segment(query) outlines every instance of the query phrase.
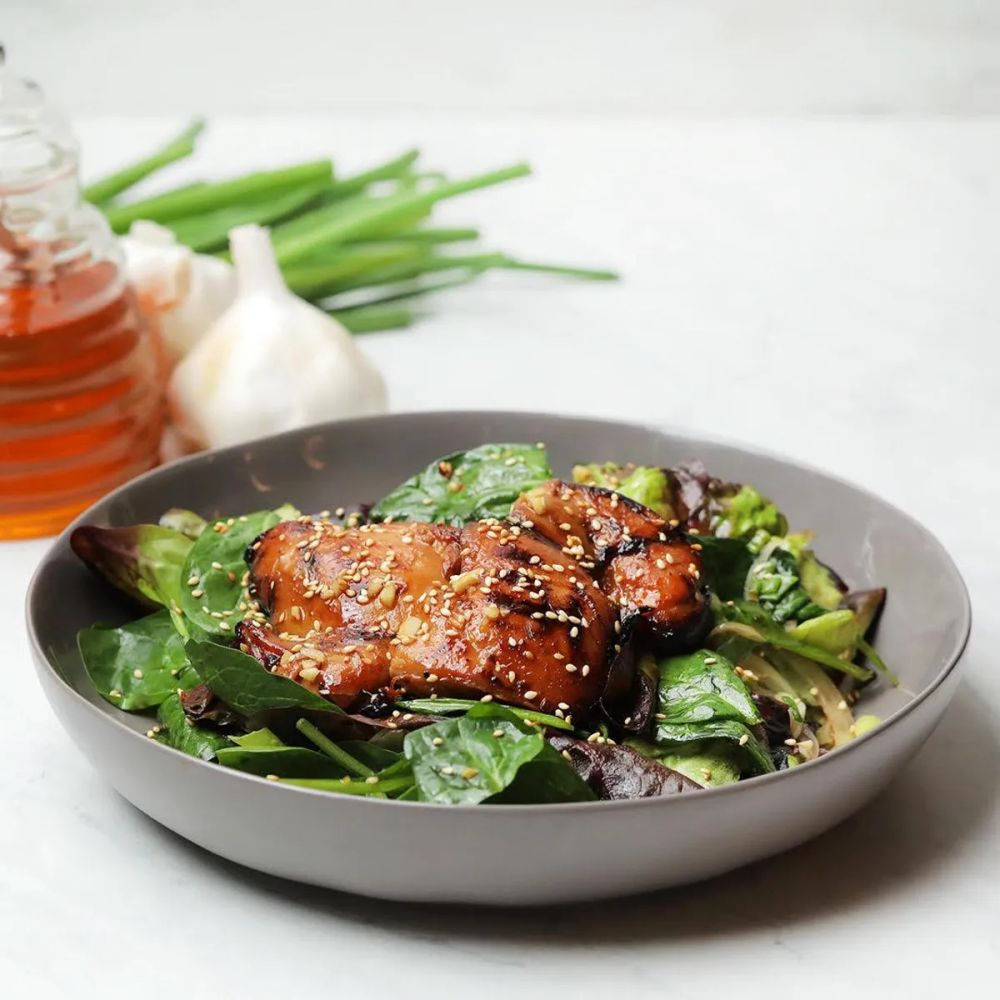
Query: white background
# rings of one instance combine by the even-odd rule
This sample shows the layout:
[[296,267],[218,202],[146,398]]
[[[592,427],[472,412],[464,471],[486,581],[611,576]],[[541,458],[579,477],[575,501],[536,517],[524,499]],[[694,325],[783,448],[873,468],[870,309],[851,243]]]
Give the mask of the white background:
[[24,587],[45,543],[0,546],[0,664],[6,673],[0,729],[8,757],[0,779],[0,993],[14,997],[365,995],[617,995],[696,997],[725,990],[740,996],[939,996],[993,976],[998,955],[998,764],[1000,547],[996,525],[1000,222],[1000,4],[985,2],[778,2],[374,3],[4,0],[0,29],[11,66],[35,76],[75,115],[91,175],[145,149],[196,111],[215,117],[198,161],[176,175],[217,174],[332,152],[345,171],[419,143],[428,162],[458,174],[530,158],[535,177],[446,206],[445,220],[480,223],[492,245],[532,257],[618,267],[621,284],[592,286],[500,275],[441,300],[415,329],[362,341],[387,374],[395,410],[470,406],[554,409],[677,423],[786,452],[862,483],[921,518],[952,550],[971,590],[976,620],[957,702],[930,743],[878,801],[840,828],[792,853],[708,884],[643,899],[546,913],[482,913],[390,906],[279,883],[217,861],[158,828],[117,797],[76,753],[43,702],[30,668],[21,620]]

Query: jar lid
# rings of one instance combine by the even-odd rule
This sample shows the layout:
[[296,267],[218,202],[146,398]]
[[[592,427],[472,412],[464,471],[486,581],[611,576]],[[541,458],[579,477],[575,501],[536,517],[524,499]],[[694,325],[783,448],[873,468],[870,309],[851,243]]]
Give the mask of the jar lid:
[[78,159],[78,147],[66,121],[47,101],[38,84],[12,74],[3,64],[3,55],[0,49],[0,194],[14,194],[28,191],[76,170]]

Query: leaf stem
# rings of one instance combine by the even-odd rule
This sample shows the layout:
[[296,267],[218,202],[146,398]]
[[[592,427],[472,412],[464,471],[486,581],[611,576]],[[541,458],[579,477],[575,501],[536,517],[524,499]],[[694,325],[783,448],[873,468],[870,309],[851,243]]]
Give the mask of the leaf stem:
[[305,718],[300,718],[296,723],[296,729],[304,736],[317,746],[323,753],[357,777],[365,778],[375,774],[373,770],[358,760],[331,740],[314,725]]

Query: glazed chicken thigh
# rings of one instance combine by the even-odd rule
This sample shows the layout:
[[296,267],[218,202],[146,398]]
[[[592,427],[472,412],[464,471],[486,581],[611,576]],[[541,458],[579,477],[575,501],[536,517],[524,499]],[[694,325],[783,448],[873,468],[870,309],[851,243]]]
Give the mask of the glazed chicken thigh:
[[507,520],[489,519],[458,527],[420,523],[382,523],[348,527],[309,517],[280,524],[263,534],[248,551],[252,594],[262,610],[237,627],[240,646],[273,671],[295,680],[344,707],[353,707],[365,693],[384,691],[393,697],[437,695],[487,698],[568,716],[588,711],[600,698],[623,627],[637,624],[659,642],[688,636],[705,622],[706,606],[697,551],[654,512],[604,489],[552,481],[520,497]]

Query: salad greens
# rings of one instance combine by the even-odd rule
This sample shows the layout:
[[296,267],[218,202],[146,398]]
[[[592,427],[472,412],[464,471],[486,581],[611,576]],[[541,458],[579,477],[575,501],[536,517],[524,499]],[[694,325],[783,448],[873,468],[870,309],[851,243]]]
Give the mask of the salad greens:
[[573,467],[574,481],[611,489],[655,511],[667,520],[674,516],[674,509],[671,500],[669,480],[667,470],[644,466],[623,466],[612,463],[593,463]]
[[737,674],[733,664],[719,651],[699,650],[661,661],[656,720],[656,742],[665,748],[676,749],[678,745],[715,739],[730,740],[742,749],[748,760],[747,769],[752,773],[772,771],[774,766],[766,748],[754,734],[752,728],[763,721],[746,684]]
[[199,627],[205,634],[214,636],[231,635],[234,624],[243,617],[248,605],[245,553],[248,547],[264,531],[282,521],[299,516],[295,508],[288,507],[275,511],[263,511],[217,521],[201,532],[196,540],[189,547],[179,579],[187,584],[180,589],[179,604],[187,620]]
[[181,687],[193,686],[199,680],[188,664],[183,638],[176,630],[168,612],[163,610],[119,627],[95,625],[81,631],[78,641],[81,655],[91,681],[105,699],[123,710],[135,711],[158,706]]
[[149,731],[149,735],[186,754],[208,761],[215,759],[218,752],[232,744],[228,736],[216,729],[194,723],[188,718],[177,694],[173,694],[160,704],[157,715],[158,723]]
[[523,444],[493,444],[456,453],[435,461],[422,471],[396,488],[372,508],[371,517],[376,520],[434,521],[458,525],[489,517],[503,518],[508,514],[513,503],[523,492],[553,477],[544,448]]
[[315,694],[307,688],[285,677],[271,673],[257,660],[239,650],[214,643],[190,640],[185,646],[191,667],[206,686],[231,709],[248,719],[254,719],[264,712],[297,711],[304,710],[342,714],[342,710],[332,702]]
[[[869,731],[879,720],[852,714],[859,690],[879,673],[896,682],[868,640],[884,601],[885,590],[852,592],[808,547],[809,536],[788,534],[788,523],[773,502],[751,487],[712,478],[696,462],[671,468],[593,462],[573,468],[575,480],[615,491],[659,512],[698,550],[712,614],[709,629],[685,648],[657,649],[629,626],[620,631],[625,687],[616,689],[614,713],[602,699],[578,718],[484,700],[440,696],[396,698],[374,692],[370,706],[353,713],[248,654],[235,627],[258,610],[248,586],[247,554],[264,530],[301,515],[293,506],[207,520],[191,510],[170,509],[157,525],[77,529],[71,540],[77,555],[149,614],[119,626],[96,624],[79,632],[80,655],[95,687],[110,704],[125,711],[156,714],[147,735],[181,752],[275,782],[339,794],[456,805],[568,802],[661,795],[726,784],[807,762]],[[553,478],[548,456],[540,444],[486,444],[436,460],[370,508],[369,521],[432,521],[458,526],[482,518],[504,518],[519,495]]]

